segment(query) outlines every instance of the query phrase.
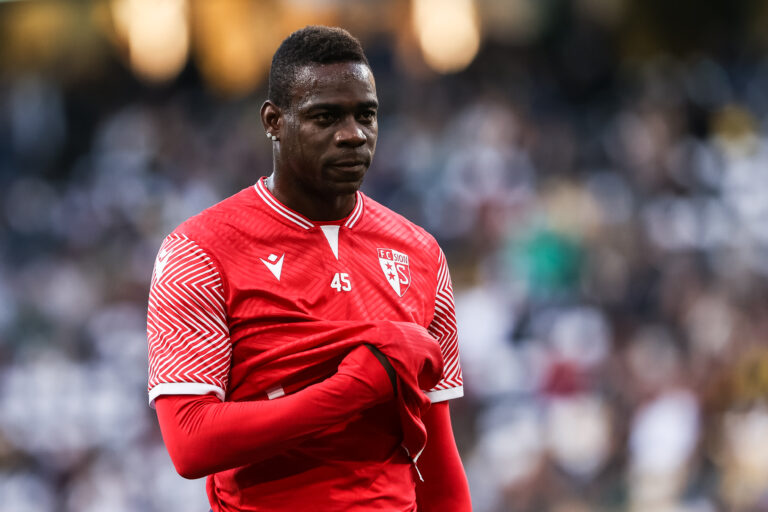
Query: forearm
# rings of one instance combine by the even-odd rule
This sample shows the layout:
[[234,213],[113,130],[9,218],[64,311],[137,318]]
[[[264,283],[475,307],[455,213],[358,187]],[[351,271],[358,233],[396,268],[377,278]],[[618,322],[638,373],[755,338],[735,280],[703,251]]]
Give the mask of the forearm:
[[444,512],[461,512],[472,511],[469,489],[463,466],[455,442],[451,425],[449,409],[445,401],[433,405],[423,418],[428,434],[427,444],[418,462],[418,466],[424,480],[417,482],[417,499],[419,512],[439,511]]
[[369,351],[363,347],[366,353],[358,353],[363,358],[354,366],[342,364],[338,373],[326,380],[294,394],[274,400],[245,402],[220,402],[215,396],[162,396],[155,401],[158,418],[165,443],[177,471],[186,478],[195,478],[262,460],[291,447],[334,425],[344,422],[363,410],[392,397],[391,383],[385,370]]

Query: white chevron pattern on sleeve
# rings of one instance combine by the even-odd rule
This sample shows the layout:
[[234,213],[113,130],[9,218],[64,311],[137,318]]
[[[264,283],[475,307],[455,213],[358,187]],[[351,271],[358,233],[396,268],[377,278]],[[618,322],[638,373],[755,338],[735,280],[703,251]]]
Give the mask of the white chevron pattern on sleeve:
[[151,403],[160,394],[203,394],[213,391],[223,400],[227,387],[231,355],[231,345],[225,311],[225,301],[221,277],[213,261],[195,242],[182,235],[172,234],[164,241],[155,264],[149,298],[147,329],[149,352],[149,379],[148,388]]
[[444,367],[442,379],[435,387],[427,392],[433,402],[463,396],[463,381],[459,358],[457,327],[452,286],[449,272],[445,256],[441,249],[438,262],[439,266],[436,292],[434,317],[428,329],[429,333],[438,340],[443,357]]

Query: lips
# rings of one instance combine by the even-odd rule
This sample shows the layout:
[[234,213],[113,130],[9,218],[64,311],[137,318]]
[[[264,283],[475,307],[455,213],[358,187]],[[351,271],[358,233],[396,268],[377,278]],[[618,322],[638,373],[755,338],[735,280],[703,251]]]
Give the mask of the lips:
[[355,156],[355,157],[344,158],[330,161],[327,165],[331,168],[335,169],[337,172],[355,174],[364,173],[368,168],[370,161],[363,157],[359,157]]
[[328,176],[332,178],[333,180],[343,182],[360,182],[368,169],[368,162],[365,160],[356,160],[344,160],[334,161],[328,164],[326,168],[329,173]]
[[346,168],[353,168],[361,166],[367,166],[367,161],[363,160],[344,160],[332,162],[331,166],[335,167]]
[[368,166],[370,164],[371,154],[364,148],[357,148],[357,151],[342,151],[328,155],[326,159],[327,165],[335,167],[354,167],[362,165]]

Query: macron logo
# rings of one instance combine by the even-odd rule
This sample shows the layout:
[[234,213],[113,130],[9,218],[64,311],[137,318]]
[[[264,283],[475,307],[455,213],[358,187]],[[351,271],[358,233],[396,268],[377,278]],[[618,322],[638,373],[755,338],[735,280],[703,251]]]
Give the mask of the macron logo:
[[280,280],[284,254],[279,257],[275,254],[271,254],[268,258],[268,261],[260,258],[261,262],[268,268],[278,281]]

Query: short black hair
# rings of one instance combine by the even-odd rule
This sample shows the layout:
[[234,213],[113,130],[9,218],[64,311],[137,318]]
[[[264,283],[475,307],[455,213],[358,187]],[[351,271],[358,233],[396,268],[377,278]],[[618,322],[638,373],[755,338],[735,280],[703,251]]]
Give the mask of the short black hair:
[[302,67],[313,64],[328,64],[342,62],[358,62],[370,67],[359,40],[342,28],[321,26],[308,26],[289,35],[281,44],[273,56],[270,71],[268,89],[268,99],[283,109],[289,105],[293,86],[297,71]]

